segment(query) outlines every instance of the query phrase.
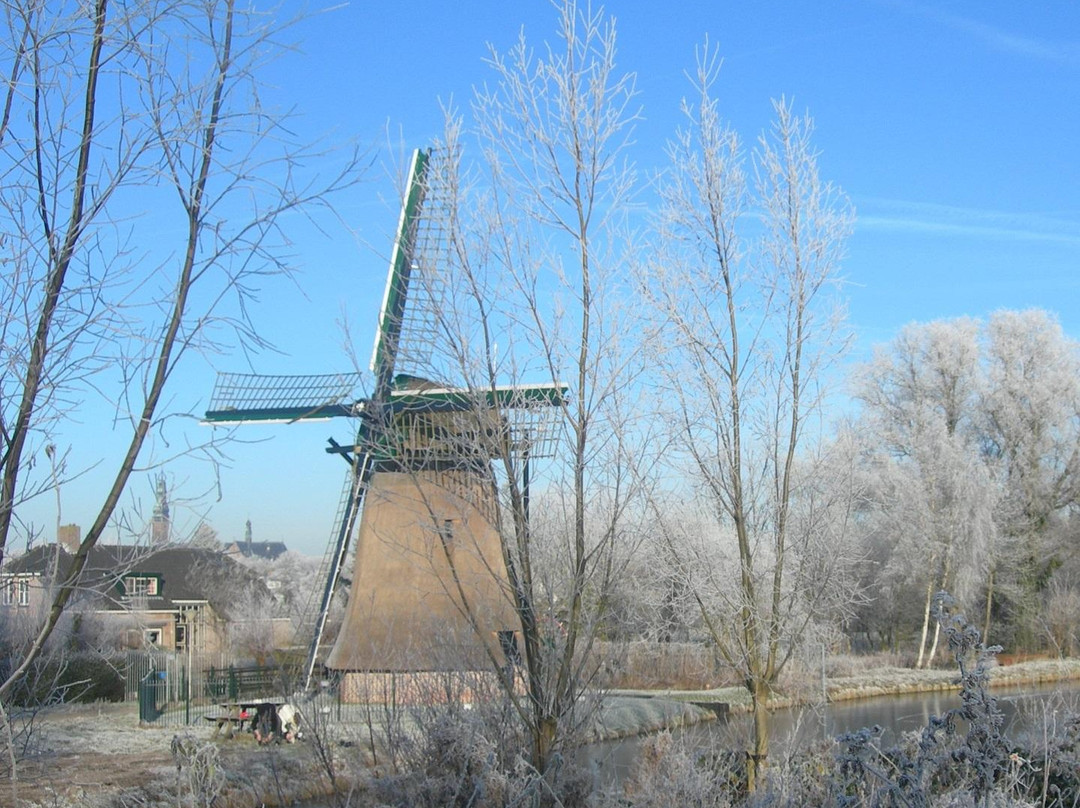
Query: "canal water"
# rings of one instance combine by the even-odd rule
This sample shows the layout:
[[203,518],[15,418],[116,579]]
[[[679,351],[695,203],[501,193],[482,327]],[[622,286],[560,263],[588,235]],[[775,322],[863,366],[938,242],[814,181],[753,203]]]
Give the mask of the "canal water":
[[[818,708],[795,708],[778,710],[773,713],[771,727],[771,754],[774,761],[815,740],[877,725],[883,728],[882,746],[887,747],[903,733],[923,729],[932,717],[961,705],[958,693],[925,693],[900,696],[884,696],[832,703],[823,711]],[[1067,717],[1080,712],[1080,682],[1064,682],[1046,686],[991,690],[1004,716],[1006,735],[1019,741],[1025,732],[1041,736],[1044,726],[1061,728]],[[626,780],[639,758],[647,737],[635,737],[591,745],[584,753],[584,763],[596,767],[597,786],[607,788]],[[676,741],[703,749],[707,747],[731,750],[744,749],[749,738],[750,716],[745,714],[735,714],[726,718],[671,731]],[[318,800],[298,804],[304,808],[327,808],[330,802]]]
[[[888,747],[903,734],[925,728],[932,716],[939,716],[961,704],[959,694],[938,692],[895,696],[885,696],[837,702],[826,706],[782,709],[772,713],[770,752],[775,760],[813,741],[877,725],[883,728],[881,746]],[[992,694],[1003,714],[1006,735],[1019,740],[1026,733],[1035,733],[1041,737],[1044,726],[1060,729],[1067,716],[1080,712],[1080,682],[1064,682],[1046,686],[992,689]],[[678,741],[703,748],[707,746],[732,750],[745,749],[751,730],[751,716],[740,713],[715,721],[674,730],[671,735]],[[588,755],[589,762],[598,768],[601,781],[607,783],[620,781],[627,776],[639,757],[645,737],[638,737],[606,742],[594,746]]]

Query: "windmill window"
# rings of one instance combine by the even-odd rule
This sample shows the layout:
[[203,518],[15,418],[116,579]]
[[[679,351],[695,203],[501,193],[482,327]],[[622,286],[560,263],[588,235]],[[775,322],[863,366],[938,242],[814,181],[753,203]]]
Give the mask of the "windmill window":
[[445,519],[439,532],[441,541],[445,551],[449,553],[453,548],[454,544],[453,521],[449,519]]
[[130,597],[141,596],[157,596],[159,593],[159,582],[157,576],[132,576],[124,579],[125,594]]
[[506,665],[512,668],[520,667],[521,663],[521,657],[517,639],[517,633],[513,630],[499,630],[497,634],[500,647],[504,655]]

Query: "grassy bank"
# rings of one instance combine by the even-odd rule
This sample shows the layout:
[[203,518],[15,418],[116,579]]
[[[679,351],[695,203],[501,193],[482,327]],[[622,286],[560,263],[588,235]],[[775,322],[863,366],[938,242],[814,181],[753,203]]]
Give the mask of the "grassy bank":
[[[888,695],[897,695],[941,691],[958,690],[956,669],[940,670],[917,670],[901,668],[881,668],[854,676],[833,678],[826,682],[829,702]],[[1029,685],[1038,685],[1080,679],[1080,659],[1061,660],[1037,660],[996,667],[990,671],[990,687],[1011,687]]]
[[[638,735],[715,719],[714,711],[694,705],[697,703],[726,703],[733,713],[750,709],[749,694],[741,686],[705,690],[619,690],[610,692],[597,728],[597,739],[608,739]],[[882,667],[859,672],[853,675],[832,677],[825,682],[829,702],[897,695],[952,691],[958,691],[957,673],[954,669],[922,670],[894,667]],[[1080,659],[1027,661],[991,670],[991,687],[1033,686],[1080,679]],[[779,688],[771,703],[777,709],[794,706],[804,700]]]
[[657,695],[612,695],[605,701],[593,733],[593,740],[608,740],[645,734],[694,724],[715,719],[717,715],[712,711],[695,705],[686,700]]

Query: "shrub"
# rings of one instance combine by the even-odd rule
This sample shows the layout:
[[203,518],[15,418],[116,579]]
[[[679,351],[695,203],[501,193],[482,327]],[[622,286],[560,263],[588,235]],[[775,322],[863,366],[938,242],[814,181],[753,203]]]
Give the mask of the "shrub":
[[51,655],[37,661],[24,679],[12,693],[12,704],[19,707],[34,707],[56,703],[89,703],[99,701],[119,702],[124,700],[124,680],[122,674],[108,658],[92,653],[69,655]]
[[695,806],[699,808],[722,808],[731,805],[739,784],[744,778],[732,758],[717,759],[702,755],[674,741],[670,733],[663,732],[649,738],[642,744],[640,761],[636,770],[625,785],[625,794],[635,808],[671,808],[675,806]]
[[1013,771],[1017,752],[1002,733],[1003,716],[989,690],[989,670],[1000,647],[984,647],[976,628],[968,624],[962,614],[952,613],[953,600],[943,593],[935,598],[935,615],[945,633],[949,649],[959,669],[961,706],[931,718],[926,728],[889,752],[879,752],[880,728],[865,729],[840,737],[837,764],[830,786],[832,801],[838,805],[895,805],[928,806],[945,800],[945,804],[1002,805],[1006,788],[1017,784],[1005,775]]

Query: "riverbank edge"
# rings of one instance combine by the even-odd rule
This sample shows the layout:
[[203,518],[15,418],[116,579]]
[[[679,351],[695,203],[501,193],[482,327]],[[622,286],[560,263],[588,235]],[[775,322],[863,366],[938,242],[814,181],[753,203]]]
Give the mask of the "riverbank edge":
[[[832,702],[891,695],[901,695],[940,691],[959,691],[958,674],[957,670],[916,670],[900,668],[887,668],[873,673],[891,675],[893,681],[881,683],[860,681],[868,677],[860,676],[838,678],[827,682],[828,701]],[[1051,684],[1055,682],[1080,680],[1080,659],[1059,659],[1027,661],[991,668],[989,685],[993,689],[1006,687]]]
[[[313,804],[334,794],[334,788],[323,779],[324,772],[303,754],[308,743],[273,748],[259,747],[248,738],[219,743],[224,754],[220,764],[231,773],[217,804],[224,808],[249,805],[253,788],[261,794],[267,805],[286,805],[298,800]],[[693,703],[729,703],[731,712],[744,712],[750,709],[743,688],[725,688],[705,691],[610,691],[591,737],[593,741],[616,740],[716,720],[717,713]],[[829,702],[958,689],[955,670],[918,671],[901,668],[880,668],[826,681]],[[167,740],[177,731],[173,728],[137,729],[140,734],[151,733],[162,741],[159,755],[152,755],[153,764],[141,770],[144,783],[136,788],[93,792],[82,790],[73,804],[101,806],[117,804],[113,797],[130,796],[129,802],[164,807],[174,804],[172,789],[179,785],[175,766],[169,763]],[[998,688],[1043,684],[1080,679],[1080,659],[1025,662],[991,669],[991,686]],[[95,725],[109,725],[130,714],[129,705],[98,705],[56,712],[61,723],[70,723],[71,714],[87,714]],[[361,789],[364,779],[355,772],[342,772],[338,789]],[[782,694],[771,701],[775,708],[795,705],[800,699]],[[50,801],[25,805],[63,804],[55,793]],[[804,703],[813,699],[806,686]],[[145,749],[138,758],[145,765],[147,758]],[[209,733],[195,733],[200,741]],[[108,755],[107,745],[97,744]]]
[[[605,708],[592,735],[592,740],[607,741],[639,736],[714,720],[718,713],[699,704],[726,704],[730,713],[744,713],[750,711],[749,695],[743,687],[730,687],[704,691],[648,690],[627,690],[609,691]],[[869,670],[856,675],[826,679],[825,687],[828,703],[909,694],[959,691],[958,672],[952,669],[928,670],[889,667]],[[990,688],[1000,688],[1051,684],[1055,682],[1080,680],[1080,658],[1028,661],[991,668],[990,673]],[[770,700],[770,709],[782,709],[813,702],[814,698],[776,693]]]

